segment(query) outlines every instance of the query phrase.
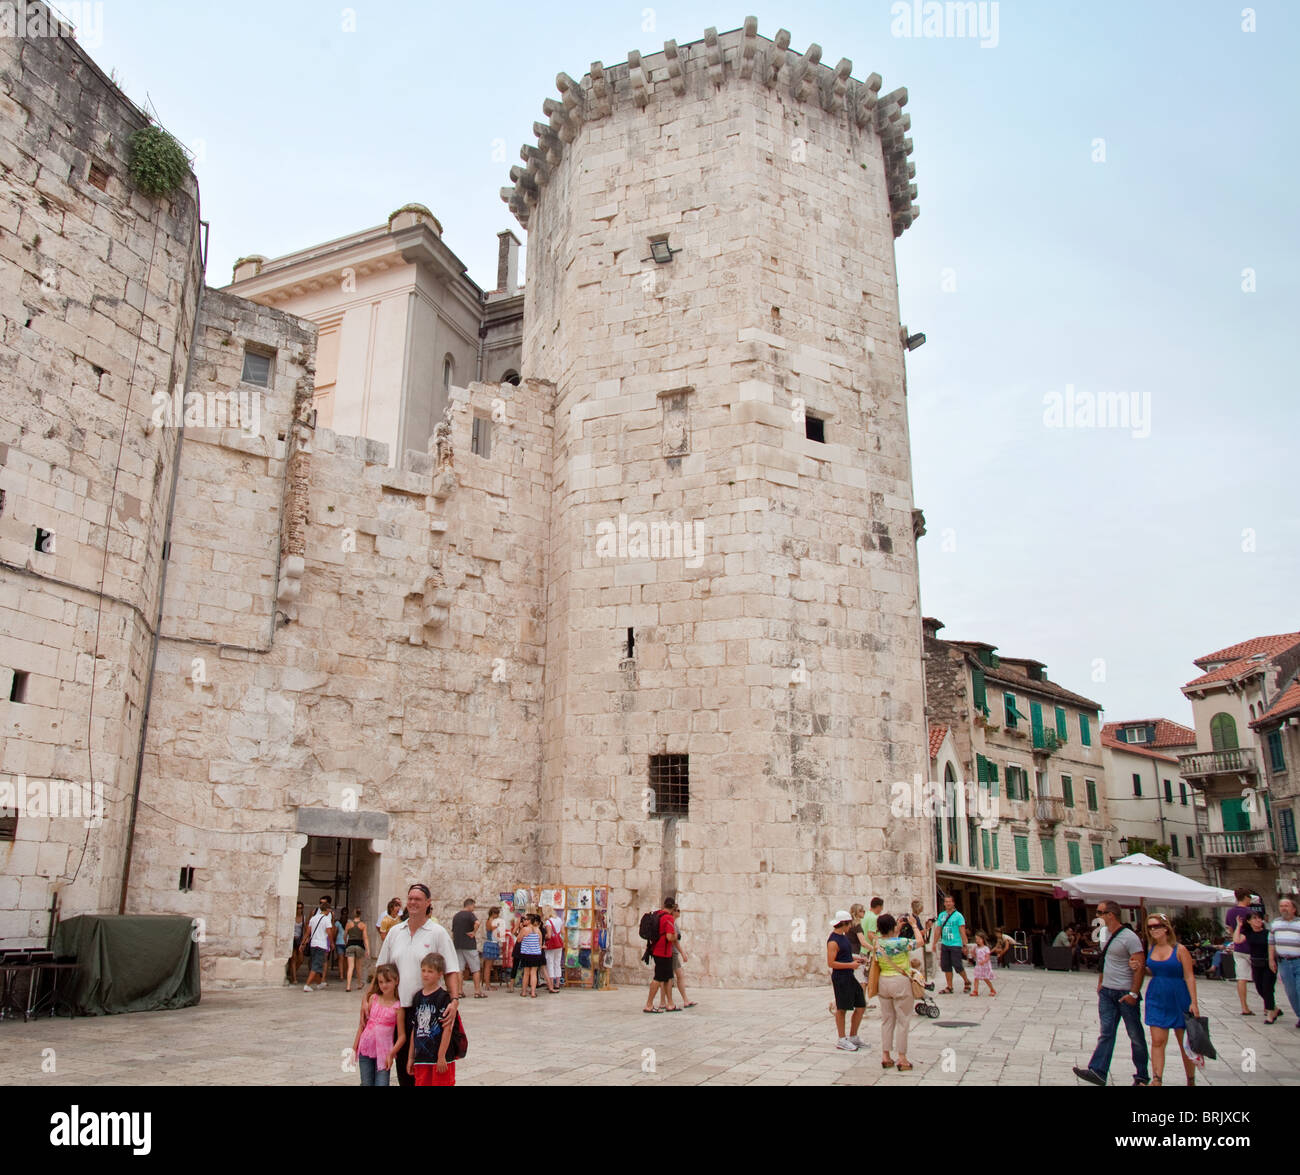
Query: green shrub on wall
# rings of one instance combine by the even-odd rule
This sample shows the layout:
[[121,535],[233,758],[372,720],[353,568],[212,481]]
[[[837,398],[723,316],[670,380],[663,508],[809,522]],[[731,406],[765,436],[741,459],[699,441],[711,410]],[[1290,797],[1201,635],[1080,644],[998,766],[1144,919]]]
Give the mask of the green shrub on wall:
[[160,127],[148,126],[134,133],[129,140],[129,174],[138,190],[150,197],[169,196],[181,187],[189,173],[189,160],[184,150],[174,137]]

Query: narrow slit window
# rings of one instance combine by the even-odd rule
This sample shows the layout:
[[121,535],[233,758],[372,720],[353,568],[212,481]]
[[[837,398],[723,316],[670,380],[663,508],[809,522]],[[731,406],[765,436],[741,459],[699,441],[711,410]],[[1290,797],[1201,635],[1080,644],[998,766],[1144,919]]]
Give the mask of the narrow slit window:
[[490,457],[491,439],[491,421],[489,417],[475,413],[472,421],[471,444],[471,452],[475,455],[485,458]]
[[14,703],[25,704],[27,699],[29,675],[26,671],[14,670],[9,695],[9,701]]
[[635,655],[635,640],[633,628],[629,627],[626,632],[626,659],[632,659]]
[[194,887],[194,880],[195,868],[192,866],[184,866],[180,868],[178,888],[180,892],[191,892]]

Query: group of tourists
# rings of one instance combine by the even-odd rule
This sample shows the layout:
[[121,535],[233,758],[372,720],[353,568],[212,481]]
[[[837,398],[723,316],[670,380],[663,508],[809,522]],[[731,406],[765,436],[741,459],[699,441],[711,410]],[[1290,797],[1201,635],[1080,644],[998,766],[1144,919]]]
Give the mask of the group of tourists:
[[[1179,941],[1171,920],[1163,913],[1151,913],[1145,918],[1146,942],[1121,921],[1119,904],[1108,900],[1097,907],[1105,926],[1098,981],[1098,1000],[1101,1031],[1092,1057],[1086,1067],[1074,1067],[1075,1076],[1093,1085],[1105,1086],[1120,1020],[1129,1034],[1136,1086],[1162,1086],[1169,1033],[1174,1032],[1188,1086],[1195,1084],[1195,1070],[1205,1062],[1188,1044],[1189,1028],[1200,1014],[1192,954]],[[1266,925],[1264,910],[1247,890],[1237,890],[1237,905],[1229,910],[1224,921],[1232,937],[1243,1015],[1255,1015],[1247,1005],[1245,984],[1252,980],[1265,1003],[1265,1024],[1274,1024],[1280,1015],[1272,997],[1279,977],[1300,1027],[1300,922],[1294,897],[1279,900],[1279,916]],[[1143,1022],[1150,1031],[1150,1048],[1143,1032]],[[1145,1001],[1145,1016],[1139,1013]]]
[[305,960],[309,966],[305,990],[310,991],[327,986],[326,977],[331,966],[337,967],[339,980],[345,984],[345,990],[351,992],[354,978],[361,984],[364,979],[363,970],[365,960],[371,956],[370,939],[367,926],[359,907],[354,909],[351,917],[346,917],[346,910],[334,912],[329,896],[321,896],[318,908],[308,920],[305,916],[303,902],[297,902],[291,954],[285,965],[286,983],[296,984],[299,972]]

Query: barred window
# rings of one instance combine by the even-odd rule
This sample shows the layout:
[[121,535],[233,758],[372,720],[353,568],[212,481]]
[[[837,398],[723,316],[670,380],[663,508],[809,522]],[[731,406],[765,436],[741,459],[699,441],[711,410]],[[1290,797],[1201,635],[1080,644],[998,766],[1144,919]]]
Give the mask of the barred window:
[[689,815],[689,755],[680,754],[651,755],[649,780],[652,797],[651,815],[663,817],[673,815]]

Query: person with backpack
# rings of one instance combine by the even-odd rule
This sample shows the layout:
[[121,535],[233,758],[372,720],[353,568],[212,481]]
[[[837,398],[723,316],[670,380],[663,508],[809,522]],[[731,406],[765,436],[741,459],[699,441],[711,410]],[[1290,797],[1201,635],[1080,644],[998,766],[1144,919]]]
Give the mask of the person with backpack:
[[[651,982],[646,1006],[642,1011],[647,1014],[658,1014],[663,1011],[673,1012],[680,1010],[673,1002],[673,948],[676,938],[674,916],[677,910],[676,899],[670,896],[665,898],[662,908],[642,916],[639,929],[640,935],[647,945],[642,962],[654,962],[654,977]],[[656,996],[661,994],[665,1008],[658,1008],[654,1006]]]
[[1119,1020],[1123,1020],[1131,1042],[1132,1059],[1135,1067],[1134,1086],[1149,1085],[1149,1055],[1140,1015],[1141,990],[1146,952],[1138,935],[1120,921],[1118,904],[1106,900],[1098,905],[1098,915],[1103,920],[1106,933],[1105,947],[1099,966],[1098,1001],[1101,1032],[1095,1050],[1086,1068],[1072,1067],[1076,1076],[1092,1085],[1105,1086],[1115,1043]]
[[414,997],[411,1007],[412,1033],[406,1068],[415,1086],[454,1086],[456,1082],[456,1061],[465,1054],[459,1046],[465,1038],[458,1012],[454,1012],[451,1024],[443,1023],[453,1003],[443,984],[448,967],[443,956],[435,952],[427,955],[420,961],[421,987]]

